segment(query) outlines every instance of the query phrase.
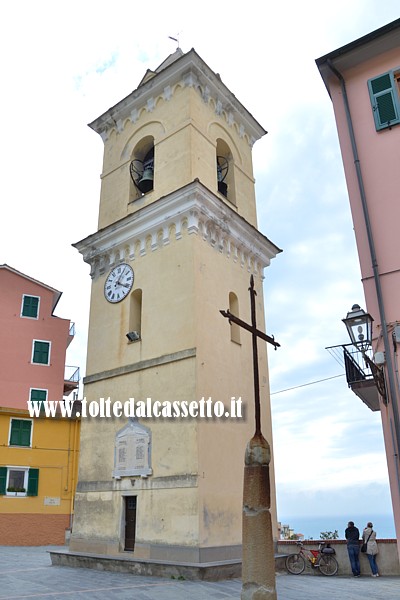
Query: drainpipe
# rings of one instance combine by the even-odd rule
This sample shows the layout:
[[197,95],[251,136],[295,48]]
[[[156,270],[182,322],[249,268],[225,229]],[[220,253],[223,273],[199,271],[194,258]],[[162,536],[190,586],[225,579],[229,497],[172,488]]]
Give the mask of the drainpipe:
[[71,486],[70,514],[70,527],[71,533],[73,526],[74,502],[75,496],[74,489],[76,485],[76,478],[75,473],[77,466],[78,455],[79,433],[79,422],[76,416],[73,423],[73,450],[72,463]]
[[338,79],[340,83],[342,92],[348,128],[352,149],[362,206],[368,241],[379,310],[380,319],[381,323],[387,367],[388,380],[394,420],[396,444],[394,445],[397,482],[400,494],[399,453],[400,443],[399,410],[398,411],[396,384],[394,376],[394,372],[388,333],[382,292],[375,247],[362,175],[348,99],[344,78],[341,74],[333,65],[329,58],[327,64],[331,71]]

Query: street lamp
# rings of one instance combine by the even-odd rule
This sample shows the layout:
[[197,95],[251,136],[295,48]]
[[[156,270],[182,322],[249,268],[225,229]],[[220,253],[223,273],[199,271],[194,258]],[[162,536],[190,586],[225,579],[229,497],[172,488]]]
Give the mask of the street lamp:
[[370,369],[375,383],[379,393],[382,397],[385,404],[387,403],[384,375],[382,367],[374,362],[367,353],[372,344],[372,325],[373,319],[371,315],[360,308],[359,304],[354,304],[343,321],[346,327],[352,343],[357,349],[361,351],[364,360]]
[[353,344],[354,345],[364,351],[370,347],[372,343],[372,325],[373,319],[370,314],[365,312],[358,304],[354,304],[343,321],[347,329],[350,338]]

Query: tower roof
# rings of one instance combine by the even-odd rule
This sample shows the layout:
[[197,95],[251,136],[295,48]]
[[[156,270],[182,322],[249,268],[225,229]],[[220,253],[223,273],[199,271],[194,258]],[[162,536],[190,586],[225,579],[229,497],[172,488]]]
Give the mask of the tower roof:
[[108,138],[108,132],[113,129],[123,128],[123,123],[126,119],[137,120],[140,110],[144,108],[151,111],[157,97],[173,94],[173,88],[179,83],[185,86],[197,88],[205,101],[213,97],[219,115],[223,113],[230,116],[230,122],[236,121],[240,129],[247,133],[248,137],[253,143],[267,133],[222,81],[220,76],[212,71],[194,49],[184,54],[179,47],[175,52],[167,57],[154,71],[148,70],[135,90],[88,125],[104,138]]
[[178,48],[175,52],[171,54],[154,70],[148,69],[140,82],[138,88],[145,83],[150,79],[155,76],[183,55],[182,49]]

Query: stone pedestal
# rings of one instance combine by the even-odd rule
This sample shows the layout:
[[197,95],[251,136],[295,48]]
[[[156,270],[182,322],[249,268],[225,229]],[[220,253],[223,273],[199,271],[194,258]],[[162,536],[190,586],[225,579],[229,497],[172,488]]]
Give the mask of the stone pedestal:
[[270,491],[269,468],[271,456],[269,443],[260,434],[253,437],[247,445],[245,457],[243,506],[243,551],[242,574],[242,587],[241,600],[276,600],[275,564],[272,525],[270,509]]

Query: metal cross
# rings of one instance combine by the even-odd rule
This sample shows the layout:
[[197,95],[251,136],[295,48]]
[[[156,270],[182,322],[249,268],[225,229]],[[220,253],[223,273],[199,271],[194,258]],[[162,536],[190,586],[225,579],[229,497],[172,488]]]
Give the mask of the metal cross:
[[256,323],[256,313],[255,300],[256,292],[254,288],[254,279],[252,274],[250,280],[250,286],[249,290],[250,294],[251,312],[251,325],[242,320],[238,317],[234,315],[228,310],[220,310],[220,313],[225,317],[229,319],[229,323],[234,323],[252,333],[253,361],[254,385],[255,415],[255,426],[256,424],[255,436],[261,436],[261,430],[260,396],[259,381],[258,357],[257,338],[260,338],[274,346],[275,349],[281,345],[275,341],[273,336],[269,336],[257,328]]

